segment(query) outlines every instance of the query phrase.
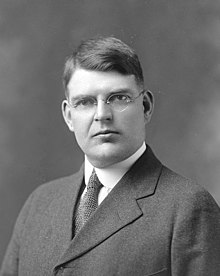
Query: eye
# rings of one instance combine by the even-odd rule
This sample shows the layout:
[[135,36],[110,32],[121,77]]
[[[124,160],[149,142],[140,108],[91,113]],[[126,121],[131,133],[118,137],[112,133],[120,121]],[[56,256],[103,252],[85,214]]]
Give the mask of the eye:
[[77,108],[78,107],[91,107],[95,104],[95,100],[93,98],[89,97],[87,97],[79,99],[74,102],[73,101],[73,106]]
[[113,103],[117,103],[117,102],[121,103],[125,103],[130,102],[131,99],[128,95],[124,94],[114,94],[116,95],[112,95],[109,99],[109,102]]

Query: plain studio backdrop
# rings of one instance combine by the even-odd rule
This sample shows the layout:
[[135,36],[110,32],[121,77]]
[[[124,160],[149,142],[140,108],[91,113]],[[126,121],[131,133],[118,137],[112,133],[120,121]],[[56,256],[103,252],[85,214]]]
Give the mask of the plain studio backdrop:
[[44,182],[76,172],[84,157],[76,144],[73,134],[69,132],[63,121],[60,105],[64,95],[61,78],[65,58],[80,41],[96,35],[114,35],[136,49],[143,67],[146,87],[154,92],[156,103],[154,114],[146,130],[147,140],[164,164],[183,175],[191,178],[203,185],[220,204],[220,36],[220,1],[200,0],[123,0],[39,0],[0,0],[0,221],[0,263],[12,232],[14,223],[20,209],[28,195],[38,186]]

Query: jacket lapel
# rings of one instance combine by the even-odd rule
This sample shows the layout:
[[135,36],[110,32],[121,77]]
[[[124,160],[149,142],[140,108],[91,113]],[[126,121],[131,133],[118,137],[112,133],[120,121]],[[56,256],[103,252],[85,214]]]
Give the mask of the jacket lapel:
[[137,199],[150,196],[155,192],[162,165],[153,154],[150,148],[147,148],[147,150],[124,176],[100,205],[92,216],[78,234],[73,239],[65,253],[64,253],[56,267],[73,260],[90,250],[102,242],[116,232],[141,216],[142,212],[137,202]]

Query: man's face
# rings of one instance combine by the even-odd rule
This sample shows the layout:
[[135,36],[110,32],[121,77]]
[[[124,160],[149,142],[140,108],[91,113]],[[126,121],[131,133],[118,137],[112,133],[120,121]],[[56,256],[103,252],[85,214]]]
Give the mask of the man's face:
[[[122,91],[132,98],[137,97],[141,91],[133,75],[123,75],[115,71],[107,72],[100,72],[81,69],[77,69],[72,76],[68,85],[69,95],[69,102],[72,102],[76,99],[88,96],[93,97],[98,101],[92,112],[83,111],[79,111],[75,108],[69,105],[68,101],[64,101],[62,107],[64,118],[70,130],[74,132],[78,144],[89,160],[95,167],[103,168],[124,160],[133,154],[142,144],[145,139],[145,124],[150,119],[153,105],[151,97],[146,94],[139,97],[133,102],[129,103],[128,107],[122,112],[115,111],[110,105],[103,102],[111,95]],[[148,108],[144,108],[144,102],[147,103]]]

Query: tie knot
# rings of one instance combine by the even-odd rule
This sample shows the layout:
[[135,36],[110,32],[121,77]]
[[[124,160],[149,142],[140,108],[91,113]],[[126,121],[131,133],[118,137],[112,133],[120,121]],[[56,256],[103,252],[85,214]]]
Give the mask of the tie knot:
[[93,169],[93,171],[90,177],[87,187],[87,189],[92,189],[90,188],[96,189],[102,186],[102,184],[99,180],[97,175],[95,171],[95,169]]

